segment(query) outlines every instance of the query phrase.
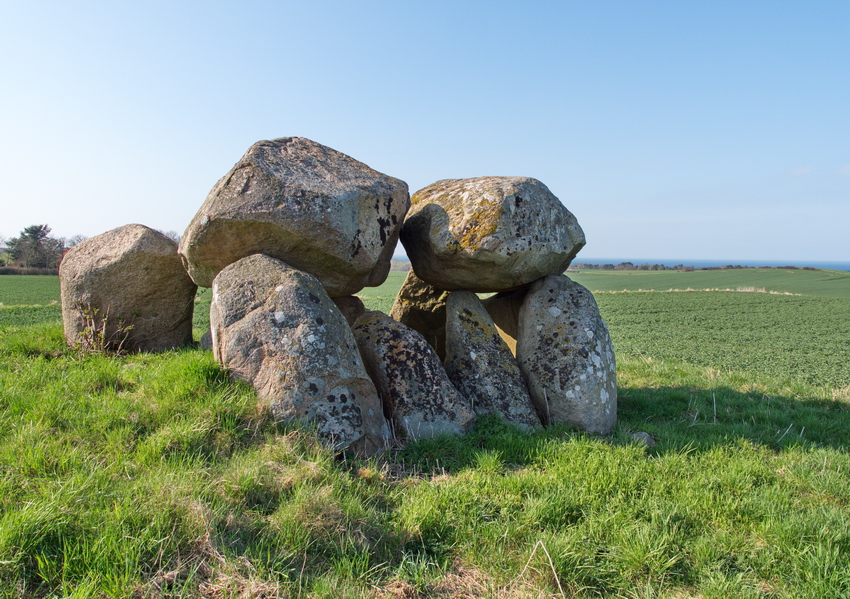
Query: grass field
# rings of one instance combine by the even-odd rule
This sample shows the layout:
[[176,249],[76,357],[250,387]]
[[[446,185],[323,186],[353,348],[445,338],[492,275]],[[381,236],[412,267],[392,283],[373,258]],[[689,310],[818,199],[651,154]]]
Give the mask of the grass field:
[[[0,276],[0,470],[0,598],[234,597],[483,597],[850,598],[850,394],[847,359],[850,296],[826,292],[797,283],[800,296],[726,292],[597,294],[618,355],[619,423],[611,437],[599,438],[556,428],[528,436],[485,418],[466,437],[428,440],[370,461],[336,459],[305,434],[272,422],[247,386],[231,381],[205,350],[189,349],[157,355],[83,356],[64,347],[55,289],[31,276],[9,288]],[[369,306],[387,310],[404,274],[394,273],[391,282],[362,294]],[[657,444],[650,448],[631,437],[636,430],[651,433]]]
[[850,297],[850,272],[826,270],[745,269],[720,270],[684,272],[672,271],[609,271],[587,270],[567,273],[569,277],[592,291],[653,290],[660,291],[693,289],[698,290],[712,289],[731,290],[760,290],[766,292],[787,293],[829,297]]
[[618,354],[682,361],[729,371],[751,371],[782,379],[791,379],[840,387],[850,386],[850,297],[785,296],[756,293],[714,292],[685,293],[635,293],[596,295],[600,310],[608,324]]

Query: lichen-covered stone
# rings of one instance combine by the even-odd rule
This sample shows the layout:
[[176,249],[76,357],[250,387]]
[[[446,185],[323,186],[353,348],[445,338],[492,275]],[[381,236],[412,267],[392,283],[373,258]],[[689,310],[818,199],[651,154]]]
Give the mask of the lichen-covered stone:
[[350,326],[353,326],[354,322],[367,311],[361,299],[356,296],[343,296],[339,297],[333,298],[334,303],[343,315]]
[[365,314],[356,322],[353,331],[367,370],[372,378],[384,403],[384,412],[390,414],[397,435],[412,440],[431,437],[441,434],[462,434],[474,420],[473,412],[451,383],[436,353],[419,333],[382,313],[373,311]]
[[477,415],[497,414],[505,421],[525,430],[529,430],[540,427],[540,420],[533,405],[524,379],[517,363],[510,350],[500,336],[498,330],[476,294],[469,291],[453,291],[448,297],[446,309],[446,358],[444,363],[447,374],[458,391],[469,401]]
[[208,287],[218,272],[229,264],[254,253],[266,254],[317,277],[332,297],[350,295],[367,286],[378,286],[386,279],[402,222],[410,203],[406,183],[378,172],[351,157],[305,138],[291,137],[257,142],[214,187],[182,237],[180,251],[190,275],[198,285]]
[[585,237],[576,219],[545,185],[535,179],[520,177],[480,177],[482,178],[441,180],[417,192],[411,198],[412,204],[402,229],[400,237],[418,277],[437,288],[446,290],[467,289],[477,292],[505,291],[520,287],[546,275],[562,273],[585,243]]
[[564,423],[587,432],[608,434],[616,423],[617,411],[617,393],[614,351],[608,331],[590,291],[562,275],[552,275],[537,281],[528,290],[519,313],[517,345],[517,360],[528,384],[531,395],[539,414],[547,423]]
[[445,342],[446,300],[448,292],[437,289],[418,278],[412,268],[408,273],[398,293],[389,315],[396,320],[420,333],[437,353],[442,361],[445,357]]
[[260,398],[268,401],[276,419],[303,422],[315,428],[320,439],[327,445],[337,450],[348,448],[357,453],[371,454],[385,447],[391,438],[377,392],[364,367],[349,325],[316,278],[265,255],[252,255],[229,265],[220,272],[213,283],[210,317],[214,356],[235,376],[252,384]]
[[[192,343],[192,319],[196,286],[185,272],[177,252],[177,244],[162,233],[138,224],[129,224],[87,239],[70,249],[65,255],[60,267],[60,283],[64,332],[69,345],[88,342],[103,343],[106,349],[129,351],[164,351]],[[102,339],[91,339],[92,334],[102,330],[105,320],[105,331]]]

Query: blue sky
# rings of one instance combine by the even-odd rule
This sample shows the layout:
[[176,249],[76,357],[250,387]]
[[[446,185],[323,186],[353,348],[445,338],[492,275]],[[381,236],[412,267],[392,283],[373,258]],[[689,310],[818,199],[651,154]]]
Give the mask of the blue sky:
[[398,2],[314,0],[310,2],[112,2],[5,2],[0,10],[0,236],[11,237],[30,224],[49,223],[57,236],[94,235],[131,222],[182,232],[212,186],[256,140],[295,135],[309,137],[408,182],[412,192],[439,179],[493,175],[526,175],[542,180],[580,220],[589,242],[580,256],[790,260],[850,260],[850,4],[844,0],[811,3],[772,1],[656,1]]

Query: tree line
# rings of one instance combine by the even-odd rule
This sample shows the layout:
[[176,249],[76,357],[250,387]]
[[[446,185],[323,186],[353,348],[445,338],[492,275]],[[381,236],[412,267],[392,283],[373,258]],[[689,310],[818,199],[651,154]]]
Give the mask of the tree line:
[[671,267],[666,266],[662,264],[644,264],[636,265],[631,262],[622,262],[616,265],[612,264],[602,264],[602,265],[582,263],[574,263],[569,267],[574,270],[619,270],[617,271],[627,270],[631,271],[636,270],[643,270],[660,271],[669,270],[689,272],[695,269],[691,266],[685,266],[681,264]]

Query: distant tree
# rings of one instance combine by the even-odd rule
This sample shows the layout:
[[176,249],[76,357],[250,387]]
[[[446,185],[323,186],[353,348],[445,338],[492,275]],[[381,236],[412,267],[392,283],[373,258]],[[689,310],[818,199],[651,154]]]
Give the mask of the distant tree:
[[88,238],[82,235],[77,234],[65,240],[65,249],[69,249],[77,245]]
[[6,238],[0,235],[0,266],[8,266],[12,264],[12,258],[11,254],[7,251],[6,242]]
[[172,230],[165,231],[157,229],[157,231],[163,234],[174,242],[179,244],[181,238],[181,234],[176,231]]
[[47,224],[42,225],[32,225],[24,229],[18,237],[12,238],[7,241],[8,250],[14,264],[27,268],[57,268],[65,248],[63,239],[54,238],[50,236],[51,229]]

